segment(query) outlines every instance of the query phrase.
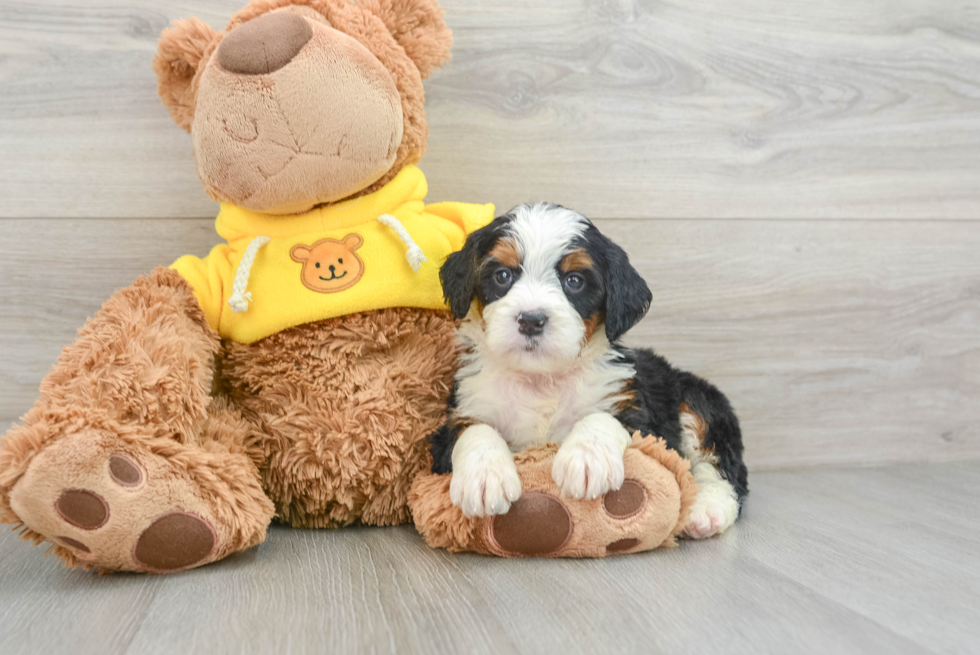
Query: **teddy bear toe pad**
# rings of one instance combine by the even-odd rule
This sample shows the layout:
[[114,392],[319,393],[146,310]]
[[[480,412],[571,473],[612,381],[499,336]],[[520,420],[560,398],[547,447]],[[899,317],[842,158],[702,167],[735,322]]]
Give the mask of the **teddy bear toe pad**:
[[212,513],[194,483],[163,458],[147,452],[125,452],[126,445],[115,443],[111,436],[92,432],[65,438],[41,452],[11,492],[11,506],[26,525],[60,547],[68,549],[82,564],[113,570],[160,572],[182,570],[213,559],[225,537],[207,517]]
[[140,536],[133,551],[134,560],[149,570],[164,571],[180,570],[191,566],[207,558],[214,549],[217,539],[214,528],[202,518],[191,513],[173,512],[156,519]]
[[528,556],[542,556],[560,552],[572,536],[573,521],[571,513],[565,504],[555,497],[545,493],[529,491],[513,504],[507,513],[493,517],[489,522],[489,536],[492,544],[505,553]]

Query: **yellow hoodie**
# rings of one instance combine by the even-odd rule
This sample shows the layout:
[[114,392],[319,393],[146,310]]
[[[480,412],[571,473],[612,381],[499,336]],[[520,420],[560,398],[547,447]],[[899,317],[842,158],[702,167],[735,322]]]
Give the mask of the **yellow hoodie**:
[[423,204],[428,189],[425,177],[416,166],[408,166],[379,191],[353,200],[292,216],[273,216],[223,204],[216,221],[216,232],[228,242],[214,247],[207,257],[183,256],[171,266],[190,283],[212,327],[224,338],[249,344],[293,326],[353,313],[393,307],[446,308],[438,275],[439,268],[451,253],[460,249],[469,233],[489,223],[494,217],[494,206],[457,203]]

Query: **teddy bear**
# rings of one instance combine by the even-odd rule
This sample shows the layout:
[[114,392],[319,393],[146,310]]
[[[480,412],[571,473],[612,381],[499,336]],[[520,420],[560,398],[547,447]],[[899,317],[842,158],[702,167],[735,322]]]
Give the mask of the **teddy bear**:
[[67,565],[105,571],[175,572],[203,565],[261,543],[273,519],[301,528],[336,528],[358,522],[379,526],[415,522],[431,546],[509,556],[600,556],[672,544],[696,491],[686,463],[653,436],[638,436],[626,455],[627,480],[622,489],[592,501],[562,501],[547,473],[554,450],[540,449],[517,456],[526,492],[508,515],[489,520],[467,519],[448,499],[448,476],[432,474],[426,439],[442,422],[455,368],[454,327],[439,283],[439,265],[495,215],[492,204],[426,203],[427,183],[417,164],[425,151],[427,132],[422,81],[449,58],[452,37],[434,0],[252,0],[220,33],[198,19],[180,20],[162,34],[153,64],[161,98],[176,124],[191,134],[198,174],[208,195],[221,203],[215,229],[223,240],[206,257],[186,256],[114,293],[80,331],[41,384],[38,402],[0,441],[0,518],[36,544],[47,542]]

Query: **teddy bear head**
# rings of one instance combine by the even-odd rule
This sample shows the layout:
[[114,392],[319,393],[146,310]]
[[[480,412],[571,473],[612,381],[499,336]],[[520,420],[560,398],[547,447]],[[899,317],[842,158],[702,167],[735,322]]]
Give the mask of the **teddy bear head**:
[[161,98],[177,124],[192,134],[198,173],[210,197],[258,212],[288,215],[376,190],[392,179],[404,166],[418,162],[424,152],[427,136],[422,80],[449,58],[452,39],[436,0],[254,0],[232,18],[227,28],[219,33],[199,19],[180,20],[163,32],[154,64]]

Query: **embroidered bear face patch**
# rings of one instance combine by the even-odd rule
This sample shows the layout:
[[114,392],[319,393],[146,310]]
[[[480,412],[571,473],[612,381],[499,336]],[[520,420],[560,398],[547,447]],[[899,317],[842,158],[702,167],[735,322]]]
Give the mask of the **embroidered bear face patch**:
[[364,263],[355,252],[363,243],[363,238],[357,234],[349,234],[340,241],[332,239],[323,239],[310,246],[298,244],[291,249],[290,255],[293,260],[303,264],[300,278],[306,287],[316,292],[327,293],[339,292],[351,287],[360,280],[364,272]]

